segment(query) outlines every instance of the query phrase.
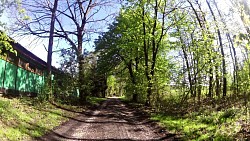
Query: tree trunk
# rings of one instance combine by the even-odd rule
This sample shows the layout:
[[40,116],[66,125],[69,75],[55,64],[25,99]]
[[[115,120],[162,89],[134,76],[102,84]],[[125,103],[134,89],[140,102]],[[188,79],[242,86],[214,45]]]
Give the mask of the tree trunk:
[[84,62],[83,64],[84,59],[82,45],[82,41],[83,37],[82,32],[83,32],[79,27],[78,29],[78,37],[77,37],[78,39],[77,40],[78,44],[77,49],[78,49],[77,56],[78,62],[79,74],[78,78],[79,76],[79,91],[80,93],[79,98],[79,102],[82,104],[86,103],[87,99],[86,100],[87,96],[85,92],[84,83],[84,70],[83,66]]
[[[158,51],[164,35],[168,32],[167,31],[165,28],[165,23],[166,13],[169,12],[166,8],[167,4],[167,1],[164,1],[164,3],[162,6],[158,0],[155,0],[154,3],[154,7],[153,20],[152,22],[153,24],[151,28],[149,28],[148,33],[150,33],[150,36],[147,37],[146,30],[146,26],[145,21],[147,21],[147,16],[145,20],[145,10],[143,2],[142,5],[142,16],[143,28],[144,42],[144,46],[145,66],[145,74],[147,78],[148,87],[147,88],[147,94],[146,105],[151,106],[150,101],[151,103],[151,99],[150,98],[152,94],[152,90],[153,84],[152,80],[154,79],[155,69],[155,67],[157,59]],[[158,28],[157,24],[158,22],[162,24],[161,25],[160,32],[158,32]],[[149,42],[146,46],[146,36],[148,40],[151,40],[150,45]],[[149,49],[151,49],[152,53],[153,54],[148,53]],[[175,9],[174,7],[170,12],[174,11]],[[159,18],[160,14],[163,17]],[[150,61],[150,68],[149,65],[149,59]],[[161,19],[161,22],[159,22],[159,19]],[[159,13],[161,12],[162,14]]]
[[47,61],[47,65],[48,85],[50,90],[49,95],[49,99],[51,99],[52,95],[52,87],[51,72],[52,55],[53,45],[54,30],[55,24],[56,12],[58,4],[58,0],[54,0],[54,4],[52,9],[51,12],[51,16],[50,31],[49,39],[48,50]]
[[83,57],[81,56],[80,55],[78,59],[79,77],[78,75],[79,83],[78,81],[79,85],[79,100],[80,104],[85,104],[87,100],[86,98],[87,98],[85,91],[84,84],[84,74],[83,61]]
[[224,21],[226,20],[223,20],[221,13],[218,7],[216,2],[215,1],[215,0],[214,1],[214,3],[217,10],[221,19],[221,20],[226,28],[227,32],[226,35],[228,40],[231,45],[231,46],[230,50],[232,47],[233,53],[233,55],[232,54],[231,52],[231,54],[233,57],[232,58],[234,66],[234,75],[233,73],[234,77],[232,78],[234,78],[233,82],[235,83],[233,84],[237,86],[234,86],[234,89],[235,93],[238,93],[238,67],[237,56],[233,41],[228,31],[226,22]]
[[217,30],[218,32],[220,46],[222,57],[222,65],[223,79],[223,96],[224,98],[227,94],[227,85],[226,70],[225,57],[222,41],[221,34],[219,29]]
[[220,80],[218,72],[219,74],[218,70],[219,72],[219,68],[217,65],[215,68],[216,77],[215,75],[216,87],[216,88],[215,92],[217,97],[220,97]]
[[51,75],[51,71],[52,55],[53,41],[54,33],[55,21],[56,13],[58,2],[58,0],[54,0],[54,4],[53,8],[51,12],[52,16],[51,17],[50,30],[49,41],[48,48],[47,63],[47,67],[48,75]]
[[147,92],[147,97],[146,101],[145,106],[151,106],[151,100],[152,88],[153,84],[152,84],[151,80],[148,81]]
[[151,81],[150,78],[148,70],[149,69],[148,62],[148,49],[146,35],[146,30],[145,15],[145,9],[143,4],[142,6],[142,16],[143,32],[143,45],[144,59],[145,65],[144,63],[145,67],[145,73],[147,80],[148,85],[147,90],[147,96],[145,104],[146,106],[150,106],[150,99],[151,91],[151,87],[149,87],[150,81]]
[[[129,71],[130,77],[133,85],[136,86],[136,79],[134,75],[132,65],[133,65],[132,62],[133,64],[132,60],[133,59],[131,59],[128,64],[127,66]],[[134,89],[133,94],[132,100],[135,102],[138,102],[138,95],[136,91]]]
[[223,96],[224,98],[227,94],[227,84],[226,71],[225,56],[223,46],[221,34],[219,27],[217,23],[217,21],[212,9],[209,2],[207,1],[209,0],[206,0],[206,2],[212,15],[217,29],[217,33],[219,38],[219,44],[221,52],[222,58],[222,68],[223,82],[222,81],[223,85]]
[[[185,45],[182,45],[182,50],[184,54],[184,57],[187,69],[188,75],[189,85],[191,96],[195,98],[193,90],[192,76],[191,75],[190,68],[188,60],[188,57],[186,56],[188,56],[186,51],[184,47],[183,46]],[[181,40],[183,43],[182,39]]]
[[198,82],[197,93],[198,101],[199,103],[201,99],[202,87],[201,74],[202,73],[198,73]]
[[234,86],[234,93],[237,94],[239,90],[238,78],[239,80],[238,75],[239,66],[238,64],[236,51],[234,45],[234,44],[231,37],[229,33],[226,34],[228,40],[230,43],[231,44],[230,49],[232,49],[233,52],[231,52],[232,60],[234,61],[233,66],[234,64],[233,80]]
[[213,97],[213,69],[211,65],[211,68],[209,70],[209,88],[208,97],[211,98]]
[[184,59],[187,69],[188,74],[189,86],[190,92],[192,97],[195,99],[193,87],[192,78],[191,73],[191,69],[189,64],[187,51],[186,51],[183,39],[182,38],[180,31],[180,29],[177,25],[177,30],[180,34],[180,40],[182,44],[181,46],[184,57]]
[[[197,71],[194,71],[194,73],[195,75],[193,76],[193,79],[194,79],[192,83],[194,85],[192,86],[193,96],[194,97],[194,100],[197,94],[197,89],[198,87],[197,87],[197,82],[198,82],[197,75],[196,73],[199,71],[199,68],[198,68],[198,60],[195,61],[196,62],[196,64],[197,65],[196,68],[193,69]],[[192,95],[192,92],[191,92]],[[195,101],[195,100],[194,101]]]

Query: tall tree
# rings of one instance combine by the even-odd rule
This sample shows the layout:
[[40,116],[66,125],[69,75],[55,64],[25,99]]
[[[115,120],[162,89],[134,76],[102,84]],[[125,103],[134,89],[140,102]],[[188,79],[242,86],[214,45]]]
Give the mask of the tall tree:
[[[119,16],[115,19],[117,21],[110,25],[109,30],[108,32],[107,32],[101,37],[96,41],[96,50],[97,52],[101,52],[100,55],[99,64],[104,67],[104,69],[107,72],[115,68],[119,65],[123,64],[125,69],[128,71],[130,80],[135,88],[136,90],[137,83],[137,78],[136,74],[138,73],[139,59],[140,54],[138,48],[140,48],[140,32],[138,32],[138,29],[139,23],[136,23],[132,22],[138,20],[138,16],[132,14],[137,11],[131,10],[125,10],[125,12],[121,12]],[[133,91],[133,100],[138,103],[138,93],[135,91]],[[112,64],[114,65],[107,65],[107,63]],[[105,69],[107,66],[109,68]]]
[[47,60],[47,64],[48,74],[51,75],[51,70],[52,54],[53,46],[54,30],[55,26],[56,12],[58,4],[58,0],[54,0],[54,2],[53,7],[49,8],[51,9],[51,20],[50,27],[49,38],[48,51]]
[[16,20],[17,28],[13,28],[13,30],[20,31],[22,35],[29,34],[35,35],[42,38],[49,38],[50,28],[52,28],[48,22],[48,19],[51,18],[51,10],[55,10],[58,14],[54,17],[55,19],[54,35],[53,36],[66,41],[72,49],[74,49],[77,56],[78,63],[79,79],[80,99],[81,103],[86,101],[86,96],[84,93],[84,88],[81,87],[84,81],[82,75],[84,74],[83,71],[84,69],[82,63],[84,59],[83,52],[84,48],[82,43],[90,41],[90,34],[98,32],[101,30],[101,23],[98,28],[98,22],[102,23],[113,15],[113,13],[108,13],[105,15],[97,15],[101,12],[105,13],[105,8],[111,4],[112,2],[108,0],[93,0],[83,1],[79,0],[71,1],[69,0],[61,1],[57,9],[51,9],[49,0],[38,0],[40,1],[32,0],[22,0],[21,6],[26,10],[25,14],[31,18],[25,19],[23,17],[17,16]]
[[[147,80],[147,94],[146,105],[150,106],[153,85],[153,81],[155,73],[155,70],[157,62],[157,57],[159,54],[159,50],[162,42],[167,33],[170,28],[175,23],[166,23],[167,17],[171,15],[176,9],[177,7],[174,2],[170,3],[166,0],[161,1],[157,0],[151,2],[149,1],[141,1],[137,4],[141,10],[142,25],[143,33],[143,45],[144,57],[145,69],[145,73]],[[152,20],[148,22],[148,17],[150,17],[150,12],[152,15]]]
[[[54,3],[51,9],[51,21],[50,25],[49,40],[48,48],[47,61],[47,66],[48,80],[49,85],[48,83],[48,85],[50,89],[52,89],[51,71],[52,55],[53,47],[54,31],[55,24],[56,12],[58,4],[58,0],[54,0]],[[51,98],[52,94],[52,90],[51,90],[48,92],[50,93],[49,95]]]
[[218,22],[214,13],[208,0],[206,0],[206,2],[209,8],[210,12],[212,15],[214,22],[216,26],[218,37],[220,49],[222,57],[222,73],[223,77],[222,75],[223,79],[223,97],[225,97],[227,93],[227,80],[226,76],[227,78],[226,73],[227,75],[226,71],[225,56],[223,45],[222,41],[222,37],[220,27],[218,26]]

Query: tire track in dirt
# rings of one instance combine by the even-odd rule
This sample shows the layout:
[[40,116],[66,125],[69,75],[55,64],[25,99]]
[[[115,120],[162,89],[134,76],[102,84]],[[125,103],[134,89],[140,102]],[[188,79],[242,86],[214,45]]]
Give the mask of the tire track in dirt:
[[176,140],[174,135],[170,134],[166,132],[159,132],[161,129],[154,124],[150,124],[151,122],[146,117],[142,115],[138,112],[122,103],[119,99],[115,98],[111,98],[107,100],[94,111],[88,111],[83,113],[76,117],[71,119],[39,139],[41,141],[75,141],[79,140],[92,141],[113,140],[128,141],[140,141],[163,140]]

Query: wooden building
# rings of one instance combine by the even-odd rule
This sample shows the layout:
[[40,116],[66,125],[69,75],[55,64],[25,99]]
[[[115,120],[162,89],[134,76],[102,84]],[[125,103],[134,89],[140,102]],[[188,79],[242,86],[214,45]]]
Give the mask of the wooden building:
[[[35,96],[39,93],[41,93],[43,89],[45,80],[46,72],[46,67],[47,63],[26,49],[18,43],[12,43],[12,45],[17,54],[11,53],[7,53],[7,55],[3,56],[1,56],[0,61],[0,93],[2,94],[18,96],[20,95]],[[57,70],[54,68],[53,66],[53,70]]]

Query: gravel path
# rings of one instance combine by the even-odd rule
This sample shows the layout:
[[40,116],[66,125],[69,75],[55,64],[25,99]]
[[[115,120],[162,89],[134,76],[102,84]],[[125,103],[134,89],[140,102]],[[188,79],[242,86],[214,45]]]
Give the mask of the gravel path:
[[111,98],[107,100],[94,111],[88,111],[66,122],[38,140],[45,141],[73,141],[80,140],[97,141],[110,140],[131,141],[140,141],[163,140],[174,140],[174,135],[172,135],[162,131],[159,127],[154,124],[144,116],[141,112],[137,112],[134,109],[130,108],[117,99],[115,98]]

